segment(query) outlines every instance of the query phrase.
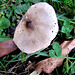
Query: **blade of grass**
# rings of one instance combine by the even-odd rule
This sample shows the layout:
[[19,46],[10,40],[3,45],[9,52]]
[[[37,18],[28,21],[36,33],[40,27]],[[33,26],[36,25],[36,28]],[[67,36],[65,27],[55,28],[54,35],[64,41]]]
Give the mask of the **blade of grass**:
[[6,69],[3,63],[0,61],[1,66],[5,69],[3,70],[6,71]]
[[52,2],[51,1],[53,0],[50,0],[50,5]]
[[[53,2],[57,2],[57,0],[52,0]],[[63,2],[58,0],[59,3],[63,3]]]
[[57,68],[56,69],[56,75],[59,75]]
[[69,72],[69,68],[68,59],[68,55],[67,53],[66,64],[66,68],[67,74]]
[[[68,58],[64,56],[63,56],[59,56],[58,58]],[[75,59],[75,58],[71,57],[67,57],[69,58],[67,59]]]
[[[69,70],[75,65],[75,61],[74,61],[69,68]],[[64,75],[68,72],[66,72],[62,75]]]
[[75,0],[74,1],[73,5],[74,4],[75,7]]
[[13,10],[11,10],[9,14],[8,18],[9,20],[12,15],[13,11]]
[[46,48],[43,48],[38,51],[27,56],[26,55],[26,59],[40,52]]
[[59,8],[59,4],[58,0],[57,0],[58,10]]
[[13,61],[20,56],[23,52],[21,52],[17,55],[5,65],[5,67]]
[[[65,13],[60,15],[58,13],[57,15],[57,19],[61,21],[65,21],[65,19],[68,19],[68,18],[63,15],[67,15]],[[71,23],[75,24],[75,22],[71,21],[71,18],[70,20],[69,18],[70,22]]]
[[[22,54],[24,52],[20,52],[17,56],[16,54],[16,57],[15,57],[6,64],[5,67],[12,62]],[[38,53],[44,49],[46,48],[42,48],[42,49],[38,51],[27,56],[26,55],[26,59],[33,55],[36,55],[34,54]]]
[[[15,74],[15,72],[12,72],[0,71],[1,73],[7,73],[5,75],[8,73],[12,73]],[[1,74],[3,75],[5,74]]]
[[64,13],[60,15],[59,14],[55,14],[57,15],[57,19],[58,19],[63,16],[67,14]]
[[2,0],[0,1],[4,4],[6,4],[4,5],[8,8],[6,9],[11,9],[8,4],[7,4]]
[[[21,61],[21,59],[17,60],[14,60],[24,52],[20,52],[18,55],[11,60],[9,61],[3,60],[1,61],[8,62],[5,66],[6,66],[12,62]],[[32,56],[40,52],[46,48],[42,48],[42,49],[36,52],[26,56],[26,60],[27,59]]]
[[[58,19],[58,20],[63,21],[65,21],[65,19],[59,18]],[[75,24],[75,22],[71,21],[70,22],[70,23]],[[69,18],[69,20],[70,20],[70,19]]]

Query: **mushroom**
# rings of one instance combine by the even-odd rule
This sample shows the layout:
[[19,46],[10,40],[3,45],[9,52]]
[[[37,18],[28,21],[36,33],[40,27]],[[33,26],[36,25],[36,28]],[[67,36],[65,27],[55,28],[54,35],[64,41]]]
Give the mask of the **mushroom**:
[[30,54],[35,52],[43,48],[44,48],[48,47],[53,39],[54,39],[58,32],[58,22],[56,16],[56,14],[53,7],[47,3],[43,2],[39,2],[41,3],[37,3],[31,6],[23,17],[22,19],[16,28],[14,35],[14,36],[13,40],[19,49],[24,52]]

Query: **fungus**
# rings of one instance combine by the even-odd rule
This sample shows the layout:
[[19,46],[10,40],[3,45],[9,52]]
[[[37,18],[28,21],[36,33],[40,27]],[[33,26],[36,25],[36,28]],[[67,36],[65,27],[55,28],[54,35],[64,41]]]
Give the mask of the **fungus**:
[[16,28],[14,35],[14,36],[13,40],[19,49],[24,52],[30,54],[35,52],[43,48],[45,48],[49,46],[51,42],[55,37],[58,32],[58,24],[55,12],[53,7],[50,5],[44,2],[39,2],[41,3],[37,3],[31,6],[23,17],[22,19]]

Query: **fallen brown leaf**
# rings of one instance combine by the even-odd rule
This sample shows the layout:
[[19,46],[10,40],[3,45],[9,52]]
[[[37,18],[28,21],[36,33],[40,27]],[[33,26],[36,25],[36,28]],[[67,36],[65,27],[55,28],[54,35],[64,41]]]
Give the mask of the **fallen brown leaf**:
[[17,48],[18,47],[14,44],[13,40],[6,40],[8,41],[1,42],[0,45],[0,57],[1,57],[8,54],[8,53],[12,53],[11,52],[16,50]]
[[[46,73],[51,73],[55,68],[60,66],[62,63],[64,59],[65,58],[60,58],[54,57],[52,58],[48,58],[37,63],[35,69],[37,72],[41,72],[44,71]],[[75,39],[71,41],[64,41],[60,46],[62,50],[62,52],[61,56],[65,56],[71,52],[71,51],[75,46]]]

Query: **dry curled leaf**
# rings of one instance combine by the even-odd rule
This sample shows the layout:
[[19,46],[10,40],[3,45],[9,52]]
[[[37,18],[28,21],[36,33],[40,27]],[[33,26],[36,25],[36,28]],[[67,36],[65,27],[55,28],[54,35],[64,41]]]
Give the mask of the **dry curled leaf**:
[[[35,70],[38,72],[40,72],[44,71],[46,73],[51,73],[55,68],[60,66],[62,63],[64,59],[65,58],[60,58],[55,57],[51,58],[48,58],[37,63],[36,66]],[[65,56],[71,52],[71,51],[75,46],[75,39],[71,41],[64,41],[60,46],[62,50],[62,52],[61,56]]]
[[1,42],[0,45],[0,57],[1,57],[8,54],[8,53],[12,53],[11,52],[16,50],[17,48],[18,47],[14,44],[13,40],[6,40],[8,41]]

